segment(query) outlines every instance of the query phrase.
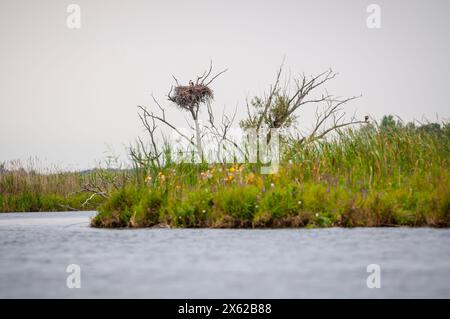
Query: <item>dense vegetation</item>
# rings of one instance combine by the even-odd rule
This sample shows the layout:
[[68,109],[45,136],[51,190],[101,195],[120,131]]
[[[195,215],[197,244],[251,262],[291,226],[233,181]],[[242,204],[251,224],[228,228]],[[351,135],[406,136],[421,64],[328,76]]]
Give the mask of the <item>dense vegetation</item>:
[[280,169],[276,174],[260,175],[259,164],[166,164],[163,168],[153,165],[135,172],[136,176],[111,193],[99,209],[99,213],[91,223],[96,227],[146,227],[157,226],[188,227],[320,227],[341,226],[345,227],[366,226],[419,226],[450,227],[450,124],[445,122],[443,126],[434,123],[418,126],[411,123],[404,125],[390,117],[384,117],[380,125],[366,124],[357,129],[338,130],[336,137],[309,143],[298,143],[294,140],[285,141]]
[[411,124],[403,125],[386,116],[379,126],[370,124],[354,129],[339,131],[336,138],[298,145],[293,141],[286,141],[279,170],[276,174],[261,175],[258,164],[189,164],[167,163],[164,167],[152,166],[130,170],[108,170],[102,169],[85,172],[59,173],[43,173],[18,167],[7,169],[2,165],[0,169],[0,212],[11,212],[81,210],[99,209],[99,215],[91,222],[94,227],[146,227],[168,225],[174,227],[267,227],[394,226],[398,225],[450,227],[450,125],[429,124],[418,126]]
[[0,212],[36,212],[80,210],[93,210],[97,208],[99,204],[103,202],[106,197],[106,190],[112,190],[115,184],[118,189],[118,181],[125,180],[131,172],[126,171],[116,171],[103,169],[81,172],[64,172],[54,169],[49,170],[44,172],[36,168],[33,162],[28,164],[26,168],[20,162],[13,162],[0,164]]

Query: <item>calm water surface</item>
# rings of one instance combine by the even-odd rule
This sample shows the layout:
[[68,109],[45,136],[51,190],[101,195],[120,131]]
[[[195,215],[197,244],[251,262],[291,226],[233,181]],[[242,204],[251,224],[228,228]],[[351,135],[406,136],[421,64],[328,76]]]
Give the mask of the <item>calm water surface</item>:
[[[365,298],[396,298],[425,297],[450,298],[450,229],[428,229],[386,228],[257,230],[175,229],[107,230],[89,228],[89,222],[95,212],[70,213],[28,213],[0,214],[0,298],[34,297],[39,298],[119,297],[154,298],[342,298],[350,297]],[[366,283],[367,275],[366,268],[368,264],[378,264],[381,268],[381,289],[368,289]],[[68,264],[78,264],[81,268],[81,289],[69,289],[66,285]]]

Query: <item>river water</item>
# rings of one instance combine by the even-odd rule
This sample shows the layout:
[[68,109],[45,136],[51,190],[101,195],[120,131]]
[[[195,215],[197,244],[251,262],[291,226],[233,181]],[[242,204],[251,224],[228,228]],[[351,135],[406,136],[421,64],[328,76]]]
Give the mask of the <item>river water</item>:
[[[301,229],[271,230],[170,229],[109,230],[89,228],[89,221],[96,212],[26,213],[0,214],[0,298],[111,298],[316,298],[400,298],[421,297],[450,298],[450,229],[410,228]],[[70,273],[66,272],[68,264],[80,265],[80,288],[68,289],[66,281]],[[379,277],[380,288],[368,288],[366,281],[371,274],[366,271],[369,264],[380,265]]]

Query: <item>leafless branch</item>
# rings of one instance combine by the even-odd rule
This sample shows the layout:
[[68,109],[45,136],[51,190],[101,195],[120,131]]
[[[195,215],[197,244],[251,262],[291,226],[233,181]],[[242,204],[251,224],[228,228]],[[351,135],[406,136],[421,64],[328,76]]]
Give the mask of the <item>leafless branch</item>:
[[163,108],[157,102],[157,104],[161,110],[162,114],[161,116],[158,116],[153,113],[148,111],[144,106],[138,105],[138,108],[142,110],[144,115],[160,122],[164,124],[173,130],[183,138],[187,141],[193,144],[193,143],[190,138],[189,138],[184,134],[177,128],[172,124],[166,120],[165,112]]
[[[316,122],[312,131],[308,137],[304,138],[305,141],[309,141],[318,140],[323,138],[331,132],[347,126],[368,123],[364,120],[357,120],[355,115],[348,121],[344,121],[345,116],[345,112],[343,112],[342,106],[351,101],[362,96],[354,96],[341,100],[332,99],[330,100],[326,100],[327,106],[321,114],[316,111]],[[332,124],[329,128],[323,129],[325,124],[328,120],[332,120]],[[322,128],[322,130],[319,134],[319,132]]]

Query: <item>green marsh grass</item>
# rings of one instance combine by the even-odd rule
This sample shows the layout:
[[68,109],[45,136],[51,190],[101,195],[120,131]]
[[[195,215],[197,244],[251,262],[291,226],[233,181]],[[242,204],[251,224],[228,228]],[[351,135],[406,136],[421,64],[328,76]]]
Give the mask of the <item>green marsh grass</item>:
[[161,225],[176,227],[243,227],[247,228],[280,227],[300,227],[417,226],[450,227],[450,221],[450,132],[448,122],[441,127],[404,125],[392,122],[392,118],[386,117],[380,126],[368,125],[361,128],[342,131],[331,140],[302,144],[295,141],[285,141],[280,170],[273,175],[260,175],[256,164],[181,164],[169,164],[162,169],[151,167],[140,172],[142,177],[114,192],[108,200],[100,206],[98,216],[93,219],[92,225],[96,227],[149,227]]
[[40,169],[37,160],[31,160],[25,165],[17,161],[6,163],[0,166],[0,212],[37,212],[58,211],[81,210],[95,210],[104,199],[102,196],[92,196],[92,193],[85,190],[84,185],[101,185],[106,188],[111,189],[113,188],[112,184],[102,185],[106,183],[104,176],[110,175],[112,180],[119,178],[128,173],[124,171],[117,172],[100,169],[82,172],[65,172],[56,168],[46,169]]

